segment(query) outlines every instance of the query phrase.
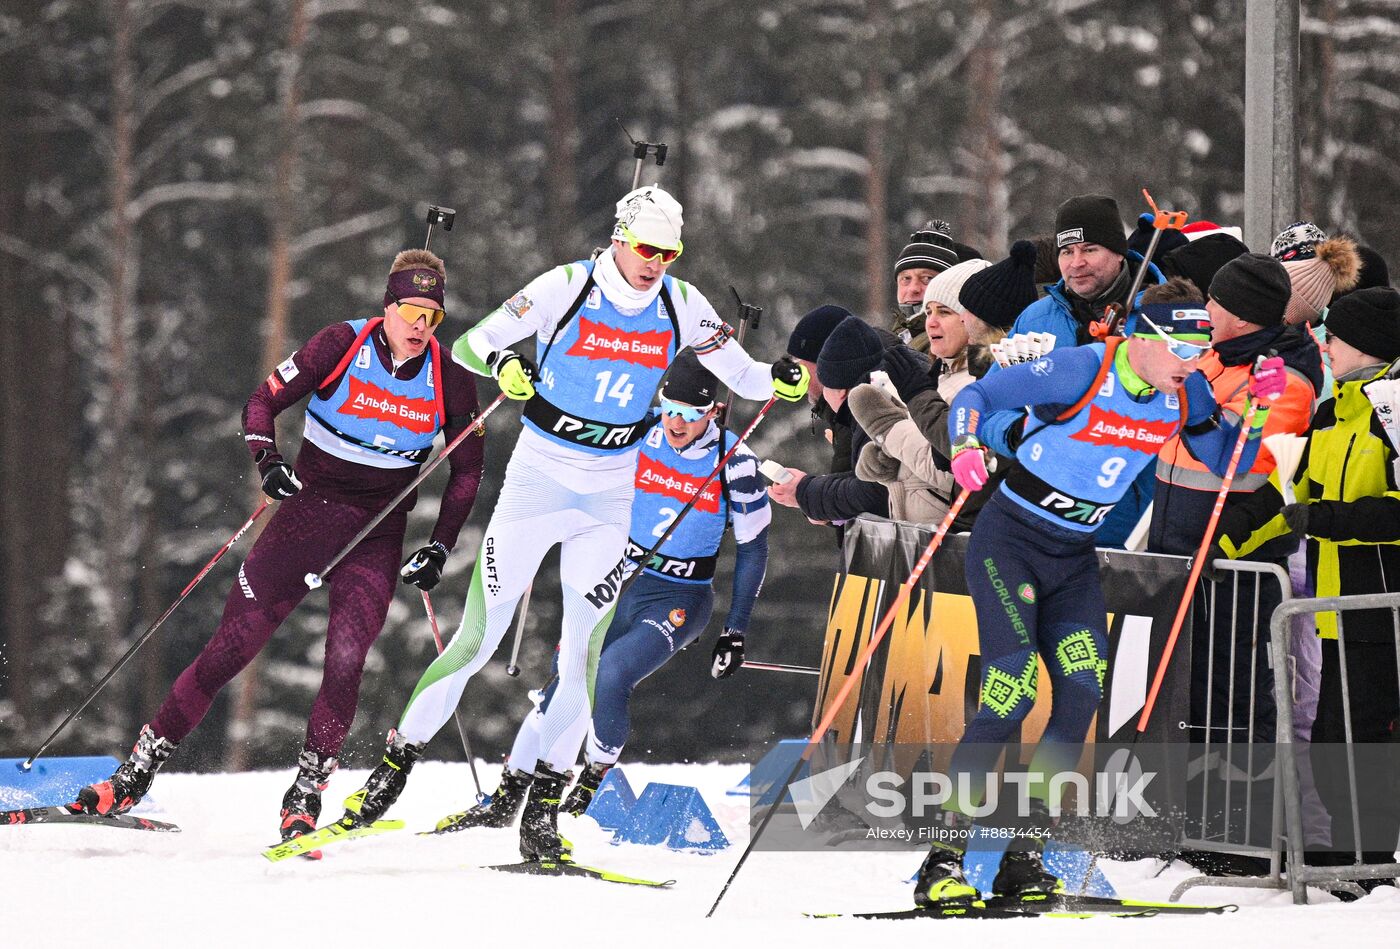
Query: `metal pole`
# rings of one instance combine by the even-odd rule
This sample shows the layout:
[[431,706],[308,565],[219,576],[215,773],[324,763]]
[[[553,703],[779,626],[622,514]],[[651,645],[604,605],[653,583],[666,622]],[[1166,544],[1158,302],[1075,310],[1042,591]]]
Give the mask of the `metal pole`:
[[769,663],[746,660],[742,664],[742,668],[754,669],[764,671],[786,672],[796,674],[820,676],[822,671],[815,667],[776,663]]
[[1279,229],[1297,219],[1299,206],[1297,134],[1300,0],[1246,0],[1245,98],[1244,237],[1251,249],[1264,252]]

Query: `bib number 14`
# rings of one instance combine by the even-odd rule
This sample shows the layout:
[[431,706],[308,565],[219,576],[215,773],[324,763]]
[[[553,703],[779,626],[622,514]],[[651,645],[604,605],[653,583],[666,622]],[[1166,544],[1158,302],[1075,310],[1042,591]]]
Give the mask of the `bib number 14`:
[[630,382],[630,373],[619,373],[614,383],[612,371],[603,371],[596,374],[595,378],[598,383],[594,401],[601,404],[606,398],[615,399],[620,407],[625,408],[633,398],[635,385]]

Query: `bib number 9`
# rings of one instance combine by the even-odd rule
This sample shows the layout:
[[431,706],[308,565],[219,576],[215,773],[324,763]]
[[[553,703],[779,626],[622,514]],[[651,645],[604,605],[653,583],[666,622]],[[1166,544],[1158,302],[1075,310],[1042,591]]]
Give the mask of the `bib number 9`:
[[1101,467],[1101,473],[1096,480],[1102,488],[1111,488],[1117,481],[1127,464],[1127,459],[1120,457],[1113,457],[1106,460]]

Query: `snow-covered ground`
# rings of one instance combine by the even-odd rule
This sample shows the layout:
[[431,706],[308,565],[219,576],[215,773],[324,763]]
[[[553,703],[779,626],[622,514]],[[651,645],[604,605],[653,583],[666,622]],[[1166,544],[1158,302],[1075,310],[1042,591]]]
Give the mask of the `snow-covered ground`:
[[[420,763],[405,794],[390,816],[406,819],[409,830],[338,845],[320,862],[293,860],[271,865],[258,852],[276,841],[277,809],[292,772],[209,775],[162,774],[153,789],[157,815],[181,824],[184,832],[169,834],[59,825],[0,828],[0,889],[4,906],[0,946],[292,946],[323,947],[445,945],[753,946],[800,940],[802,944],[844,946],[951,935],[977,941],[1026,939],[1040,946],[1102,944],[1185,947],[1192,939],[1216,945],[1323,946],[1397,945],[1400,935],[1400,891],[1388,886],[1351,905],[1317,892],[1312,906],[1294,907],[1287,893],[1240,889],[1194,889],[1188,901],[1242,903],[1234,916],[1133,919],[880,922],[806,919],[802,913],[892,909],[910,905],[908,879],[919,862],[916,853],[754,853],[713,920],[703,918],[747,839],[747,799],[724,794],[746,773],[743,765],[624,766],[637,792],[650,780],[698,785],[735,847],[704,857],[639,846],[615,846],[591,820],[563,819],[580,859],[638,876],[677,880],[671,890],[648,890],[579,879],[538,878],[480,870],[481,865],[516,861],[514,830],[479,830],[433,838],[413,835],[472,801],[466,765]],[[1161,900],[1194,871],[1179,863],[1166,868],[1147,860],[1102,865],[1122,896]],[[362,784],[364,770],[337,773],[327,795],[327,817],[339,812],[335,803]],[[499,769],[482,764],[482,779],[494,788]]]

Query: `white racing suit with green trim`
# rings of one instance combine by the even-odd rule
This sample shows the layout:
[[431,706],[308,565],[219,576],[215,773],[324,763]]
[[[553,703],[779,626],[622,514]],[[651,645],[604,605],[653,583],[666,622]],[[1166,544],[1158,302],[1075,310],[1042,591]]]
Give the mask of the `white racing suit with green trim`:
[[[450,718],[469,679],[489,661],[507,631],[518,602],[550,547],[560,543],[563,605],[558,688],[540,727],[540,760],[559,772],[573,763],[579,744],[578,721],[586,722],[590,711],[591,678],[615,602],[630,519],[637,446],[603,451],[566,444],[537,427],[526,427],[519,437],[475,565],[463,620],[452,641],[421,677],[397,727],[401,736],[414,743],[427,743]],[[486,357],[535,336],[537,363],[591,274],[585,264],[561,266],[539,276],[455,343],[453,359],[479,374],[488,374]],[[673,349],[692,346],[707,367],[742,398],[766,399],[772,395],[771,368],[750,358],[730,337],[732,333],[700,292],[676,279],[668,282],[680,337]],[[607,250],[592,269],[595,289],[617,313],[639,318],[638,335],[667,325],[656,318],[661,281],[644,294],[626,285]],[[564,360],[590,360],[556,345],[543,362],[538,391],[563,411],[585,418],[598,418],[596,402],[622,391],[602,384],[592,393],[579,388],[550,391],[549,380],[560,374]],[[640,419],[653,392],[632,392]],[[574,322],[590,311],[584,307],[573,318]]]

